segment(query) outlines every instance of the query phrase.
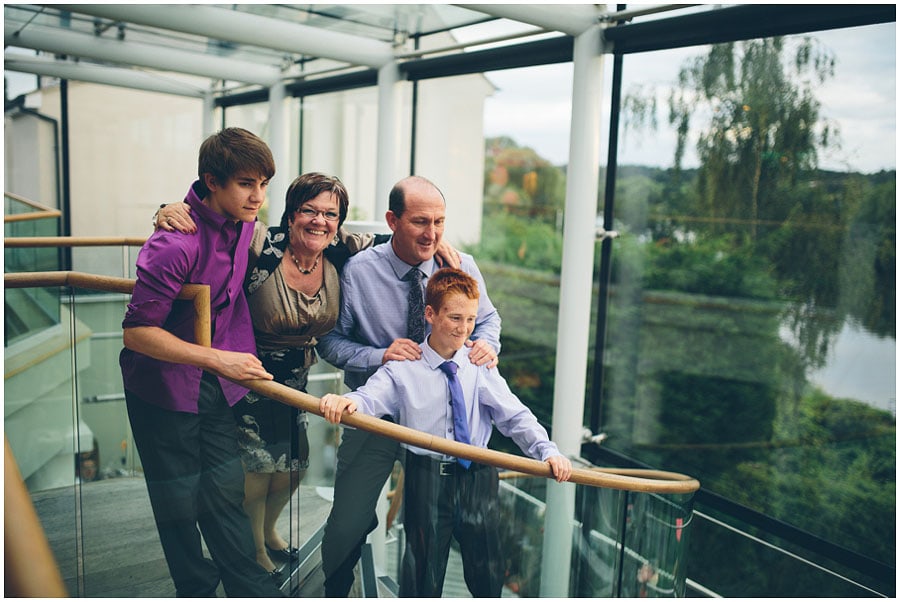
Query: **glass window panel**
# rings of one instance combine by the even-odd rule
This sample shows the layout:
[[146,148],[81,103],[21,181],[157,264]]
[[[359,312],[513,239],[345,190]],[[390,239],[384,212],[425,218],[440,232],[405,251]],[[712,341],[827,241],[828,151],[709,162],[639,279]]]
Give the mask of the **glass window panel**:
[[[483,153],[481,226],[478,239],[466,239],[463,248],[475,255],[486,282],[489,293],[502,318],[502,337],[501,368],[512,389],[546,426],[551,422],[558,315],[559,280],[562,246],[562,214],[565,202],[565,173],[562,165],[567,154],[571,105],[572,64],[562,64],[485,73],[481,77],[492,86],[491,95],[484,99],[483,146],[478,152]],[[461,221],[472,222],[473,217],[454,216],[448,206],[448,233]],[[498,436],[491,443],[514,453],[518,450]]]
[[[616,199],[616,228],[623,234],[615,243],[604,367],[603,426],[607,445],[651,465],[696,476],[707,489],[866,556],[893,564],[895,522],[895,169],[894,24],[625,57],[623,90],[625,102]],[[701,550],[695,561],[731,570]]]
[[[371,221],[384,224],[383,214],[375,215],[375,185],[377,166],[378,97],[376,87],[354,90],[305,97],[298,107],[302,128],[301,152],[297,162],[302,172],[322,172],[339,177],[348,190],[350,201],[349,221]],[[397,138],[402,141],[397,156],[408,156],[408,135]],[[409,86],[399,86],[398,90],[407,90]],[[407,126],[409,122],[400,122],[398,126]],[[291,179],[298,174],[292,172]]]

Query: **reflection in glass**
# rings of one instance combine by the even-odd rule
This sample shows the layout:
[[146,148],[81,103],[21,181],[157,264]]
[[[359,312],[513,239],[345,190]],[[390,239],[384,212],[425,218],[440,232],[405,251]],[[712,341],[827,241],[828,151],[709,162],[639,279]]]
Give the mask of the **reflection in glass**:
[[[602,413],[609,446],[651,465],[695,475],[707,489],[856,552],[889,563],[895,554],[894,539],[878,535],[895,527],[895,470],[894,367],[859,372],[860,378],[891,398],[873,399],[864,393],[872,388],[844,382],[840,392],[822,385],[837,375],[851,373],[835,351],[850,341],[858,348],[895,349],[895,172],[821,169],[821,157],[833,157],[843,133],[834,116],[841,114],[825,88],[837,75],[866,65],[837,67],[854,56],[837,54],[817,36],[766,39],[709,47],[678,63],[657,52],[656,65],[671,65],[668,95],[641,87],[644,57],[625,57],[632,124],[646,123],[658,97],[671,121],[658,120],[662,139],[675,139],[672,169],[621,166],[617,183],[616,226],[624,234],[614,249]],[[696,562],[722,569],[705,584],[724,595],[737,595],[735,568],[715,561],[725,551],[698,532]],[[842,32],[865,46],[865,29]],[[816,576],[803,573],[808,592],[815,588]]]

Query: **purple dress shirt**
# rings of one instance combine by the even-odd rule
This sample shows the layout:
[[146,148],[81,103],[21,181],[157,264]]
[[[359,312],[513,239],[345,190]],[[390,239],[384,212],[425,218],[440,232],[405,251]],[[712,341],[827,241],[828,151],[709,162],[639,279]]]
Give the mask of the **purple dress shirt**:
[[[218,349],[256,354],[251,318],[243,288],[254,224],[229,220],[204,205],[197,191],[199,184],[197,180],[185,197],[197,225],[197,233],[189,234],[159,230],[150,237],[139,252],[136,265],[137,281],[121,327],[126,328],[153,326],[162,328],[185,341],[194,342],[192,302],[175,299],[185,283],[210,285],[212,346]],[[125,388],[147,402],[168,410],[197,413],[202,368],[162,361],[128,349],[122,349],[120,363]],[[229,405],[233,405],[247,393],[247,389],[223,378],[218,378]]]

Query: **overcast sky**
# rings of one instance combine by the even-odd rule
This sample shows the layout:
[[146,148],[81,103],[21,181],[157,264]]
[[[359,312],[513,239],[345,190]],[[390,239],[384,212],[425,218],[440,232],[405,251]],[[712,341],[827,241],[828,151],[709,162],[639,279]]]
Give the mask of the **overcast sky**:
[[[820,156],[820,166],[828,169],[870,172],[896,168],[896,42],[895,23],[881,25],[820,32],[812,34],[836,55],[837,60],[835,76],[816,90],[823,116],[838,123],[842,144],[840,149]],[[568,152],[572,65],[551,65],[486,74],[499,90],[485,104],[485,136],[507,135],[556,164],[566,163]],[[667,51],[630,55],[625,58],[623,72],[626,89],[635,84],[658,91],[660,131],[639,136],[631,134],[620,136],[619,164],[672,165],[675,135],[666,126],[666,92],[674,83],[678,69],[686,58],[702,54],[704,46]],[[691,147],[684,163],[689,166],[697,161]],[[611,74],[611,60],[605,71],[607,82]]]

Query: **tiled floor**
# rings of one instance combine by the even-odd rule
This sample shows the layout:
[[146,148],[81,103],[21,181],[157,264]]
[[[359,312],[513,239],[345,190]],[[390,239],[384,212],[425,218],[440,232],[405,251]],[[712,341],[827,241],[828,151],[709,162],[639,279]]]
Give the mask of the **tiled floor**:
[[[144,481],[139,478],[119,478],[85,483],[80,489],[76,488],[62,488],[33,494],[32,499],[64,579],[69,595],[75,597],[174,597],[175,592],[160,546]],[[302,519],[290,529],[288,511],[283,512],[282,532],[286,535],[292,531],[297,546],[324,522],[331,504],[317,494],[315,487],[301,487],[293,501],[301,509],[293,514]],[[304,597],[320,597],[323,592],[303,591]],[[77,507],[81,507],[81,521],[77,520]],[[313,578],[306,587],[315,587]]]
[[[86,483],[80,488],[62,488],[33,494],[32,499],[71,597],[158,598],[175,597],[175,592],[160,546],[144,481],[140,478],[117,478]],[[291,535],[295,545],[302,546],[324,523],[330,508],[327,492],[302,484],[292,502],[299,511],[284,512],[281,521],[282,533]],[[317,550],[295,580],[294,597],[320,598],[325,594]],[[458,553],[451,549],[443,598],[470,598],[462,576],[462,566]],[[396,541],[388,548],[388,572],[395,574],[397,561]],[[380,584],[380,597],[391,597],[391,592]],[[349,596],[360,597],[359,587],[355,587]],[[290,524],[290,514],[301,519]],[[503,597],[515,596],[504,589]],[[77,520],[79,506],[81,519]]]

